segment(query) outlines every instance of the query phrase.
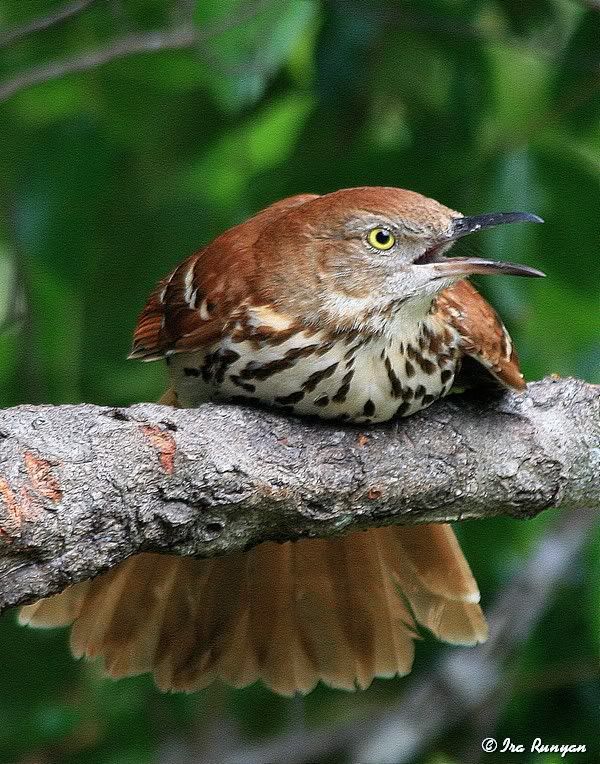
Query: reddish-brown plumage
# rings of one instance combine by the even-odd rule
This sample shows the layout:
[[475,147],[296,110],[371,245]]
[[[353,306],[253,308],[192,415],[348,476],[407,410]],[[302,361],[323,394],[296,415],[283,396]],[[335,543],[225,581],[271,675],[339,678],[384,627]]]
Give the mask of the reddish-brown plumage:
[[[209,399],[252,399],[293,412],[364,422],[409,415],[448,393],[462,365],[474,363],[488,379],[519,390],[525,386],[510,339],[497,314],[464,278],[472,273],[542,274],[522,266],[479,259],[442,257],[457,237],[498,223],[540,220],[526,213],[499,213],[468,218],[414,192],[390,188],[356,188],[321,196],[303,195],[282,200],[225,233],[177,267],[153,292],[135,331],[132,357],[149,360],[167,357],[172,385],[162,402],[189,408]],[[72,644],[75,654],[102,655],[112,676],[152,671],[162,688],[197,690],[218,677],[240,687],[260,678],[278,693],[308,692],[318,681],[348,689],[368,686],[372,678],[409,672],[418,623],[448,642],[470,644],[484,640],[488,631],[479,606],[477,586],[449,525],[375,529],[330,540],[308,539],[286,544],[263,543],[248,552],[209,561],[139,554],[104,575],[23,609],[22,620],[37,626],[73,623]],[[176,460],[170,459],[168,471],[176,471]]]
[[[316,197],[306,194],[292,197],[277,202],[248,220],[222,234],[201,250],[187,259],[157,285],[140,317],[135,331],[131,357],[149,360],[162,356],[169,350],[183,351],[196,349],[217,339],[235,308],[249,297],[256,285],[256,269],[263,264],[268,254],[258,255],[258,240],[265,227],[295,206]],[[195,308],[190,308],[190,301],[185,299],[187,273],[191,274],[191,295],[196,291]],[[199,309],[203,300],[207,300],[208,320],[201,319]],[[268,244],[261,241],[261,245],[268,253]]]
[[495,310],[481,296],[470,282],[462,280],[441,293],[436,300],[436,308],[447,322],[459,331],[463,341],[464,352],[479,362],[498,379],[508,387],[518,390],[525,390],[526,384],[519,367],[518,355],[503,324]]
[[[387,221],[395,215],[414,224],[413,237],[443,237],[459,214],[417,194],[401,189],[367,188],[345,190],[324,196],[300,195],[277,202],[252,218],[229,230],[185,261],[157,286],[140,317],[135,333],[131,357],[152,360],[171,354],[194,352],[213,346],[231,329],[232,320],[245,304],[282,312],[290,320],[282,330],[266,322],[250,327],[242,319],[236,337],[279,343],[301,329],[315,328],[313,296],[318,282],[333,257],[343,257],[347,240],[334,235],[347,216],[365,214],[376,218],[384,210]],[[510,338],[496,313],[468,281],[456,280],[432,298],[432,311],[439,320],[441,329],[430,344],[441,353],[445,344],[443,325],[459,334],[460,353],[471,356],[498,380],[510,388],[523,389],[524,383]],[[370,282],[365,278],[358,283],[337,285],[346,297],[363,299],[369,292]],[[341,330],[361,332],[361,325],[346,316],[333,327],[325,317],[322,323],[334,335]],[[323,218],[330,228],[323,230]],[[325,232],[333,232],[328,240]]]

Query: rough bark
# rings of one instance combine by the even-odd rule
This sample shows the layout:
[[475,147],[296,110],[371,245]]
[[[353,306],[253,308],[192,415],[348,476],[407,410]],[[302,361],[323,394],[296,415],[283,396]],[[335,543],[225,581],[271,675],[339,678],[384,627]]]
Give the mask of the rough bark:
[[119,409],[91,406],[22,406],[0,412],[0,609],[61,591],[66,585],[93,576],[136,552],[150,550],[207,557],[245,548],[268,539],[286,540],[309,536],[323,536],[383,524],[457,520],[504,515],[526,519],[549,507],[600,507],[600,387],[572,379],[548,379],[530,385],[526,394],[508,393],[483,399],[457,395],[405,420],[369,429],[292,419],[257,409],[211,405],[195,410],[178,410],[150,403]]

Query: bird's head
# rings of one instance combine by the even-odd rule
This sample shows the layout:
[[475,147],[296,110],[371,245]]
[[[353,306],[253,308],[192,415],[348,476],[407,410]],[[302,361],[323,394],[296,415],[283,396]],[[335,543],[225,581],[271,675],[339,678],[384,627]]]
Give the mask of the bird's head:
[[537,215],[520,212],[504,212],[465,216],[415,192],[395,188],[364,187],[343,190],[322,196],[309,197],[267,226],[258,242],[261,250],[268,253],[269,264],[264,275],[268,279],[274,299],[282,308],[302,315],[310,321],[332,323],[342,328],[358,326],[368,320],[374,327],[392,313],[427,313],[436,295],[454,282],[474,274],[499,274],[529,276],[544,276],[541,272],[526,266],[474,257],[445,257],[457,239],[482,229],[513,222],[543,222]]

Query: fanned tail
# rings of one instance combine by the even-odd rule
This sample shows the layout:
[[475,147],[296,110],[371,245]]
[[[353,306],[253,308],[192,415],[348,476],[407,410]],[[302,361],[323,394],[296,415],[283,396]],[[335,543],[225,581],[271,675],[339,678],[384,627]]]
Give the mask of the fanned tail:
[[478,603],[478,589],[450,527],[444,524],[374,529],[331,540],[313,539],[281,544],[266,542],[249,551],[204,561],[147,553],[136,555],[94,580],[72,586],[60,594],[22,608],[20,620],[33,626],[72,625],[71,644],[75,656],[103,656],[108,673],[115,677],[152,671],[160,688],[194,691],[219,678],[235,686],[244,686],[259,679],[276,692],[286,695],[309,692],[320,680],[333,687],[351,689],[367,687],[375,676],[406,675],[412,666],[418,622],[443,640],[459,644],[472,644],[486,640],[487,628]]

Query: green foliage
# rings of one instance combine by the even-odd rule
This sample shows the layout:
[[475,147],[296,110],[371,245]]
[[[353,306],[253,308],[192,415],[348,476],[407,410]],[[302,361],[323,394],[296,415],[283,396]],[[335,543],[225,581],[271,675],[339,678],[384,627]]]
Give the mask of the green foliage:
[[[599,289],[600,14],[573,0],[407,0],[403,2],[290,0],[252,5],[238,0],[196,2],[195,23],[207,31],[227,16],[241,21],[187,49],[125,57],[21,91],[0,105],[0,323],[0,398],[3,406],[27,402],[126,404],[158,397],[163,383],[163,368],[125,361],[136,316],[155,282],[180,260],[224,229],[281,196],[365,184],[410,187],[469,214],[495,209],[525,209],[542,214],[545,226],[499,228],[457,246],[534,265],[549,274],[546,280],[489,279],[479,285],[500,310],[518,346],[526,375],[532,379],[552,372],[600,381]],[[225,718],[241,738],[256,739],[302,723],[321,725],[361,718],[390,702],[403,688],[402,680],[378,681],[366,692],[355,696],[320,688],[303,702],[278,699],[260,686],[237,692],[215,687],[193,696],[161,695],[146,676],[114,683],[101,678],[98,669],[71,661],[64,633],[23,631],[9,614],[0,621],[0,762],[31,761],[110,764],[149,764],[169,747],[190,743],[200,759]],[[600,541],[596,541],[578,579],[567,582],[509,674],[516,681],[511,701],[499,723],[500,737],[595,744],[600,727],[597,660],[600,637]],[[178,24],[186,2],[123,0],[93,5],[70,20],[0,49],[0,82],[32,67],[103,46],[115,38]],[[548,520],[527,523],[500,521],[466,525],[460,534],[487,598],[510,575]],[[5,0],[0,11],[1,26],[19,23],[62,5],[58,0]],[[422,761],[461,761],[468,730],[453,730]],[[430,642],[418,646],[417,671],[426,669],[438,649]],[[523,757],[526,762],[558,762],[552,755]],[[509,760],[489,753],[489,763]]]

